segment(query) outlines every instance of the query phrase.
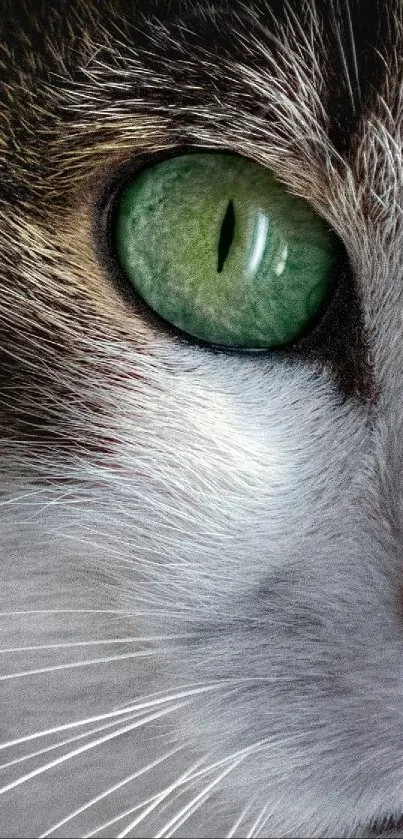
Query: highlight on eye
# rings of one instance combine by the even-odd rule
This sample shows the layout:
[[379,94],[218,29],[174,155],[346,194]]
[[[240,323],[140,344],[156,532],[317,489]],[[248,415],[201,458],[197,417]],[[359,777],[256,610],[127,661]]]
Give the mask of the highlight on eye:
[[208,343],[235,348],[268,349],[293,343],[315,321],[327,298],[333,282],[338,251],[336,235],[306,201],[293,195],[264,167],[232,154],[207,152],[180,155],[155,164],[137,174],[122,190],[116,201],[112,234],[117,258],[121,268],[137,294],[154,312],[185,333]]

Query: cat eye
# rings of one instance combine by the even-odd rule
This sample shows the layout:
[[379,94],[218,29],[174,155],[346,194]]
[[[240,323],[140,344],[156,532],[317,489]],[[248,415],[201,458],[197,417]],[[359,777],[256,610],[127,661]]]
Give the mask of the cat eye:
[[120,266],[135,292],[157,314],[184,333],[211,344],[237,348],[268,349],[292,343],[308,330],[320,313],[332,288],[338,249],[336,236],[306,201],[292,194],[263,167],[232,154],[207,152],[182,155],[159,162],[140,172],[127,183],[116,199],[112,233],[115,252]]

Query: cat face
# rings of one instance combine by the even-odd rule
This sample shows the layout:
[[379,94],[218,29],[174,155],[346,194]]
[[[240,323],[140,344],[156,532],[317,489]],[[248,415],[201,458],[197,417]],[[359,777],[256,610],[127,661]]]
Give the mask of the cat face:
[[[401,601],[402,505],[402,203],[401,54],[403,25],[399,4],[371,5],[371,20],[361,20],[368,9],[358,2],[242,5],[113,2],[36,5],[6,3],[2,71],[0,292],[2,465],[0,531],[2,551],[0,797],[4,830],[14,835],[91,836],[264,836],[401,835],[403,755],[403,634]],[[110,245],[111,201],[126,177],[155,163],[195,149],[232,153],[265,167],[290,193],[306,200],[337,234],[340,244],[335,290],[315,326],[291,346],[272,352],[229,351],[184,337],[153,316],[123,284]]]

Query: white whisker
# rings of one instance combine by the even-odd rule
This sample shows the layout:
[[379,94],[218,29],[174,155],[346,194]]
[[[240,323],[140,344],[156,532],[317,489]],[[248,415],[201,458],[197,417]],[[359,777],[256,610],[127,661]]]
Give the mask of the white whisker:
[[[207,792],[205,791],[202,795],[193,800],[192,806],[187,805],[186,812],[183,814],[181,819],[175,823],[173,830],[169,833],[159,834],[157,835],[160,836],[172,837],[188,819],[206,803],[211,797],[211,791]],[[181,812],[183,813],[183,809]]]
[[132,821],[118,837],[118,839],[123,839],[149,815],[153,812],[158,805],[167,798],[176,790],[187,782],[193,775],[194,770],[204,762],[205,758],[200,759],[187,770],[175,781],[159,793],[155,800],[151,803],[146,808],[136,819]]
[[2,770],[50,752],[62,747],[84,739],[103,731],[107,730],[124,722],[135,719],[142,716],[142,712],[132,713],[128,711],[125,715],[106,724],[92,728],[80,734],[65,739],[51,745],[29,753],[25,755],[2,764],[0,764],[0,770]]
[[24,499],[34,497],[47,492],[47,488],[42,489],[38,489],[32,490],[28,492],[23,493],[20,495],[9,498],[0,502],[0,507],[4,507],[19,503]]
[[198,781],[198,777],[194,778],[191,778],[182,784],[175,793],[170,796],[165,801],[158,809],[158,818],[163,813],[169,808],[171,808],[175,801],[183,797],[187,792],[195,787]]
[[246,835],[246,839],[251,839],[258,835],[258,829],[261,827],[269,805],[266,803],[251,826],[247,834]]
[[[219,690],[222,690],[222,681],[216,682],[209,685],[202,683],[192,682],[178,686],[186,689],[182,691],[177,691],[173,694],[167,696],[174,698],[191,697],[195,697],[202,694]],[[148,698],[157,697],[166,697],[167,695],[160,691],[149,695]],[[126,707],[123,704],[121,708]]]
[[82,839],[91,839],[91,837],[96,836],[119,821],[139,810],[154,801],[159,797],[160,793],[157,793],[152,796],[124,811],[117,816],[99,825],[88,833],[83,834]]
[[[275,807],[271,808],[270,812],[265,814],[264,818],[259,822],[258,828],[256,833],[256,837],[260,836],[267,823],[274,813],[280,806],[283,800],[284,796],[281,796],[280,800],[276,802]],[[267,811],[267,806],[266,809]]]
[[129,659],[147,657],[160,654],[162,650],[141,650],[141,651],[102,658],[92,659],[75,662],[68,664],[63,664],[24,671],[17,672],[0,676],[0,682],[15,679],[39,675],[65,670],[69,670],[82,667],[91,666]]
[[31,734],[10,740],[0,744],[0,751],[24,743],[50,735],[71,729],[76,728],[106,719],[122,716],[135,711],[147,710],[162,704],[217,689],[217,685],[210,685],[202,688],[185,691],[176,692],[173,694],[167,695],[161,692],[151,694],[140,701],[133,704],[128,703],[114,710],[101,715],[98,715],[35,732]]
[[68,642],[57,644],[38,645],[21,647],[16,647],[0,649],[0,654],[48,650],[54,649],[57,650],[77,647],[98,646],[105,645],[139,643],[146,643],[170,640],[175,640],[179,638],[188,638],[188,635],[174,635],[167,635],[143,637],[139,637],[133,636],[125,638],[113,638],[84,641]]
[[124,717],[131,712],[132,708],[128,707],[127,708],[115,710],[104,714],[91,717],[57,726],[52,728],[46,729],[0,744],[0,750],[2,750],[37,739],[74,728],[82,727],[83,726],[106,719],[116,717]]
[[225,757],[208,765],[192,776],[194,778],[218,768],[238,758],[245,757],[258,752],[261,748],[265,748],[269,742],[267,737],[251,745],[242,748],[231,753]]
[[[205,799],[210,797],[212,790],[219,784],[221,780],[231,772],[241,763],[245,760],[245,756],[241,756],[227,767],[196,796],[182,808],[183,809],[167,823],[164,826],[156,835],[156,839],[163,839],[163,837],[171,837],[176,831],[191,815],[199,806],[195,807],[195,805],[201,805]],[[123,833],[122,837],[127,834]]]
[[231,827],[227,834],[226,839],[233,839],[238,829],[250,811],[255,801],[254,797],[244,808]]
[[45,614],[104,614],[123,615],[128,617],[132,617],[134,616],[132,612],[120,610],[100,609],[41,609],[37,610],[26,610],[4,611],[0,612],[0,617],[5,616],[9,617],[14,616],[28,615]]
[[158,711],[121,728],[116,732],[110,733],[78,748],[50,762],[44,766],[36,769],[8,784],[0,788],[0,795],[16,788],[26,782],[63,763],[104,743],[112,740],[130,731],[132,731],[169,714],[183,707],[186,703],[178,703],[172,707]]
[[41,835],[40,839],[44,839],[52,833],[105,798],[129,783],[145,774],[155,767],[181,751],[183,747],[179,746],[171,750],[161,757],[155,760],[146,766],[127,777],[97,796],[92,799],[59,822],[54,825]]
[[132,822],[128,826],[123,833],[119,835],[118,839],[123,839],[130,831],[136,827],[163,801],[177,789],[185,784],[189,781],[193,781],[197,778],[204,775],[225,764],[232,761],[231,768],[234,768],[234,763],[238,757],[240,762],[247,756],[253,752],[258,751],[259,747],[267,744],[267,738],[252,745],[235,752],[224,758],[200,769],[198,771],[194,771],[205,762],[206,757],[197,761],[193,766],[184,773],[174,782],[163,790],[154,802],[148,806],[144,812]]

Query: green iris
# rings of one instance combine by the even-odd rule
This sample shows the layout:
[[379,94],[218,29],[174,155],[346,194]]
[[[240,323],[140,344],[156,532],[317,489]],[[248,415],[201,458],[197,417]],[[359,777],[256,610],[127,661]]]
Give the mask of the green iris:
[[125,189],[118,199],[114,221],[114,242],[120,264],[139,296],[159,315],[188,334],[214,344],[248,348],[270,348],[292,342],[310,325],[327,297],[333,277],[337,250],[337,239],[326,224],[305,201],[291,194],[264,168],[234,155],[219,153],[193,153],[163,161],[139,173]]

